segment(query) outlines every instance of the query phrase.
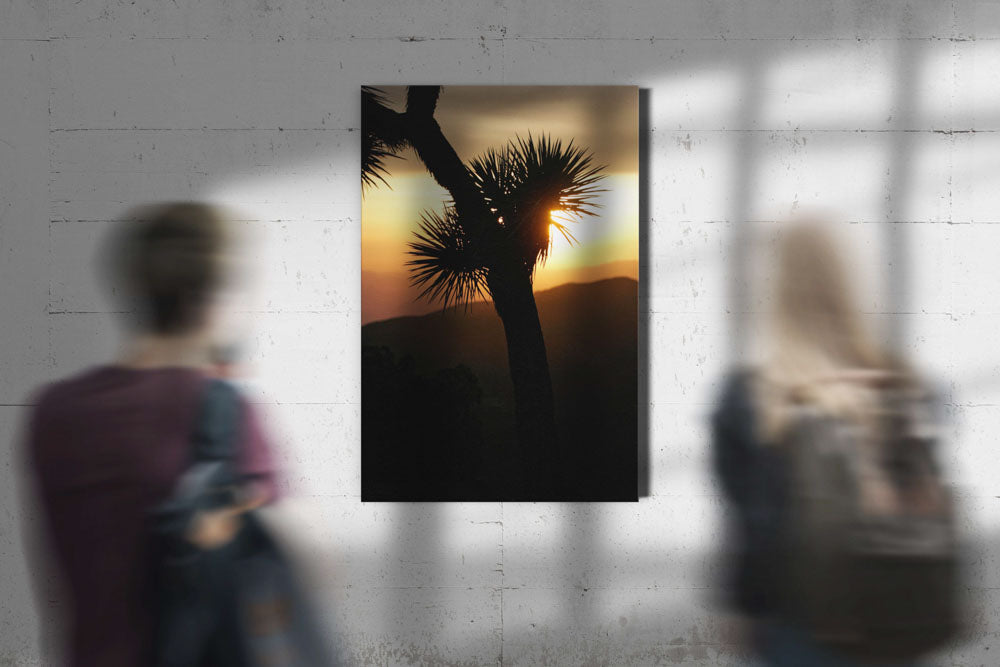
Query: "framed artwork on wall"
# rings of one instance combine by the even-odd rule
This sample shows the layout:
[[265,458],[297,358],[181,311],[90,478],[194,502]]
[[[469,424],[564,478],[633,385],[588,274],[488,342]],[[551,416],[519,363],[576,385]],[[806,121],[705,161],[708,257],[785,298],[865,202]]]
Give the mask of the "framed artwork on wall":
[[368,501],[637,500],[638,414],[639,93],[631,86],[367,86],[362,87],[362,333],[362,499]]

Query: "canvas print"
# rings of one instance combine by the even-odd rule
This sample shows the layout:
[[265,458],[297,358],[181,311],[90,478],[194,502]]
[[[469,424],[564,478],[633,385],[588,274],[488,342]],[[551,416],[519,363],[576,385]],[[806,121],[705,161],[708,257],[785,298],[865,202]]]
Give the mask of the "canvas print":
[[635,500],[637,496],[637,320],[639,237],[638,89],[630,86],[366,86],[361,89],[362,271],[362,498],[367,501],[456,500]]

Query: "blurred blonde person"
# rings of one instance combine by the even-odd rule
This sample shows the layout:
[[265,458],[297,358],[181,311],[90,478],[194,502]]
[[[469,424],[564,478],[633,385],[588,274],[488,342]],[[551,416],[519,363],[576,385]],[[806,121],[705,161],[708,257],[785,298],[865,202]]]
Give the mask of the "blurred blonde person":
[[[869,419],[884,384],[917,385],[913,374],[872,336],[867,328],[839,246],[826,223],[810,220],[786,223],[781,232],[777,249],[774,297],[765,353],[760,367],[739,369],[730,375],[712,417],[714,466],[724,493],[734,511],[734,554],[728,588],[731,603],[743,620],[753,648],[770,665],[850,665],[855,663],[816,644],[787,607],[784,594],[789,574],[784,561],[790,498],[789,461],[782,445],[799,407],[806,406],[816,413],[848,423],[862,423]],[[873,507],[891,502],[877,491],[865,500]]]

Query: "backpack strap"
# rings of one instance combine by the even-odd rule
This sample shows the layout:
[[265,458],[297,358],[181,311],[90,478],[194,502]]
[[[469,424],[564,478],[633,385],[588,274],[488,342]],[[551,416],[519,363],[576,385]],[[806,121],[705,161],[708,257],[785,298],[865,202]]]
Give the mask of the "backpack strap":
[[232,384],[224,380],[213,378],[207,381],[202,396],[191,444],[192,463],[227,461],[231,462],[235,460],[240,433],[239,426],[242,420],[242,408],[238,392]]
[[238,392],[231,384],[223,380],[213,378],[206,382],[200,399],[195,422],[190,438],[189,465],[178,481],[168,499],[157,508],[155,513],[160,515],[164,531],[185,524],[191,513],[200,510],[214,509],[234,504],[238,496],[236,461],[242,418],[242,406]]

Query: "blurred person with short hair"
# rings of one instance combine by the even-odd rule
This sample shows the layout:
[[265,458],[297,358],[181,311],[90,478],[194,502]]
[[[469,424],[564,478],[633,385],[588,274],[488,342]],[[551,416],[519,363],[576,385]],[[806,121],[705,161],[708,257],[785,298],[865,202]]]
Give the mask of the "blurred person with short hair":
[[729,581],[730,601],[745,622],[752,649],[769,665],[909,664],[949,641],[956,629],[954,521],[948,495],[934,460],[935,406],[931,394],[907,364],[880,345],[867,329],[839,249],[827,226],[815,220],[785,224],[778,247],[776,286],[767,349],[761,365],[732,372],[712,416],[714,466],[726,498],[734,510],[733,535],[735,546]]
[[[230,342],[223,328],[221,295],[233,279],[234,240],[224,215],[212,206],[196,203],[154,205],[135,212],[114,240],[111,262],[116,284],[125,285],[126,309],[139,321],[120,357],[38,390],[27,425],[24,454],[44,516],[43,536],[51,548],[68,596],[67,663],[79,667],[151,665],[156,606],[149,575],[151,555],[149,519],[152,509],[169,497],[191,461],[192,436],[203,395],[211,378],[229,368],[231,359],[218,359],[213,351]],[[240,474],[242,504],[199,513],[190,526],[189,541],[201,549],[216,549],[227,543],[238,530],[241,512],[277,497],[276,475],[270,447],[254,407],[240,397],[239,437],[235,465]]]

